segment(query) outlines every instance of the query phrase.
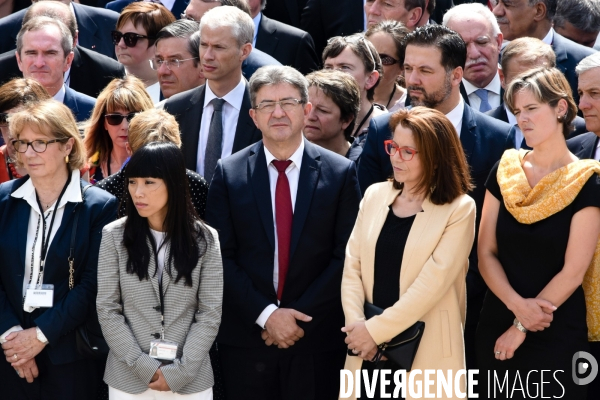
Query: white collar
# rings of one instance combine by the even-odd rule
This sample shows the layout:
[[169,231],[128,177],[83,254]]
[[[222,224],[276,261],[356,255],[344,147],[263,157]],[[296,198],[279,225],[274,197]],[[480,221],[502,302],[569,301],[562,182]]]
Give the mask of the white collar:
[[504,107],[507,114],[508,123],[512,126],[517,125],[517,120],[513,113],[509,109],[505,103],[504,106]]
[[[305,146],[304,143],[304,139],[303,137],[299,146],[294,153],[290,156],[289,160],[291,160],[294,165],[299,169],[300,169]],[[267,148],[263,142],[263,148],[264,148],[267,165],[267,168],[273,160],[277,160]]]
[[[487,86],[482,89],[484,89],[496,94],[500,94],[501,83],[498,71],[494,77]],[[462,82],[463,82],[467,95],[470,95],[475,92],[479,88],[475,86],[464,78],[463,78]]]
[[[175,0],[160,0],[160,3],[170,11],[172,11],[173,5],[174,7]],[[175,16],[177,20],[179,17],[179,16]]]
[[[71,180],[58,206],[54,205],[50,209],[56,209],[64,207],[67,202],[77,203],[82,202],[80,178],[80,171],[76,169],[71,172]],[[24,184],[11,194],[12,197],[25,199],[33,210],[39,213],[39,207],[37,203],[35,188],[30,177]]]
[[553,28],[550,28],[549,32],[546,35],[541,41],[549,45],[552,45],[554,37],[554,32],[555,32]]
[[[221,98],[233,107],[240,112],[245,90],[245,80],[243,76],[240,76],[240,81],[237,86],[224,96]],[[211,101],[217,97],[210,88],[208,79],[205,85],[205,96],[204,107],[206,107]]]
[[458,132],[460,132],[461,125],[464,111],[464,102],[462,98],[462,96],[460,96],[459,102],[457,106],[452,110],[448,113],[447,112],[446,116],[450,121]]
[[59,90],[53,97],[53,99],[61,103],[64,103],[64,99],[65,97],[66,91],[64,83],[63,84]]

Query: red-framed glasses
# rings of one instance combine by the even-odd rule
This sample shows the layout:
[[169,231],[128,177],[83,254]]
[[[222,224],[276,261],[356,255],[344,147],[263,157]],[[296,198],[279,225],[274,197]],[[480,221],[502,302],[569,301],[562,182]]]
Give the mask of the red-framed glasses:
[[402,160],[406,161],[410,161],[413,159],[414,155],[418,153],[418,151],[412,148],[408,147],[401,147],[396,144],[393,140],[385,140],[384,143],[384,149],[388,155],[393,156],[397,153],[399,154]]

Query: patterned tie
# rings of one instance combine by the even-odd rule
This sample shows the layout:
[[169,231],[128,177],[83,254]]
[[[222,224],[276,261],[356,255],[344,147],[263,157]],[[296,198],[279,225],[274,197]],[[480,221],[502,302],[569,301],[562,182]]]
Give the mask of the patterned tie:
[[278,278],[277,299],[281,301],[284,286],[289,264],[293,214],[291,196],[289,182],[285,172],[287,168],[292,162],[291,160],[283,161],[273,160],[272,163],[278,171],[278,178],[276,183],[275,204],[275,211],[278,245]]
[[210,122],[207,144],[205,152],[204,169],[204,176],[208,184],[210,184],[218,161],[221,157],[222,151],[223,126],[222,121],[222,111],[225,100],[217,98],[212,100],[214,110]]
[[488,100],[488,91],[485,89],[476,89],[475,93],[481,100],[480,106],[479,109],[480,112],[486,112],[492,109],[492,108]]

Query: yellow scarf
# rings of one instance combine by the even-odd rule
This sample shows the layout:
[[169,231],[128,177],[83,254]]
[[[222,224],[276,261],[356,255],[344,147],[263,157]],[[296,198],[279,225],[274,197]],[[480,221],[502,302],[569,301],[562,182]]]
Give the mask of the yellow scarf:
[[[569,164],[549,174],[539,181],[533,190],[530,186],[521,165],[527,151],[511,149],[506,151],[503,155],[498,168],[497,178],[506,208],[517,221],[523,224],[533,224],[559,212],[572,203],[584,185],[592,174],[600,174],[600,162],[593,160],[581,160]],[[588,337],[589,341],[600,341],[600,241],[599,241],[591,264],[587,271],[582,285],[585,293],[587,313]]]

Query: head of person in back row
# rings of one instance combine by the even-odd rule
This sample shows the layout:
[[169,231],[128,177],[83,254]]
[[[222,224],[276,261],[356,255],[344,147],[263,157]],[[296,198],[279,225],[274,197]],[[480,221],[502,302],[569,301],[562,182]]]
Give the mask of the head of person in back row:
[[154,57],[151,61],[152,67],[156,71],[161,91],[164,97],[168,98],[175,94],[203,85],[205,80],[201,67],[199,56],[199,50],[200,36],[198,23],[194,21],[183,19],[174,22],[161,29],[157,35],[155,44],[156,48]]
[[306,76],[309,86],[308,90],[309,100],[312,105],[311,111],[305,116],[304,135],[308,140],[325,148],[346,157],[350,148],[350,140],[360,107],[360,92],[356,80],[350,75],[336,70],[320,70]]
[[122,11],[117,22],[116,30],[112,31],[112,37],[118,61],[125,66],[127,73],[141,79],[155,104],[160,100],[160,89],[156,72],[152,69],[150,61],[155,55],[155,42],[158,31],[176,20],[169,10],[160,4],[149,2],[134,2],[125,7]]
[[465,65],[463,81],[470,105],[481,112],[485,112],[497,107],[502,103],[502,95],[501,84],[498,72],[498,63],[503,37],[495,17],[488,8],[478,3],[469,3],[456,6],[446,12],[443,19],[443,25],[457,32],[465,42],[467,47],[467,59]]
[[412,30],[429,23],[431,15],[435,8],[435,0],[366,0],[364,7],[368,28],[384,20],[393,20],[401,22],[409,29]]
[[577,43],[587,47],[594,47],[600,30],[600,2],[597,0],[562,0],[558,2],[556,14],[553,19],[554,29],[563,36]]
[[188,5],[182,17],[188,19],[199,22],[204,14],[211,9],[221,6],[232,6],[240,9],[250,15],[251,12],[247,0],[215,0],[211,1],[203,0],[190,0]]

